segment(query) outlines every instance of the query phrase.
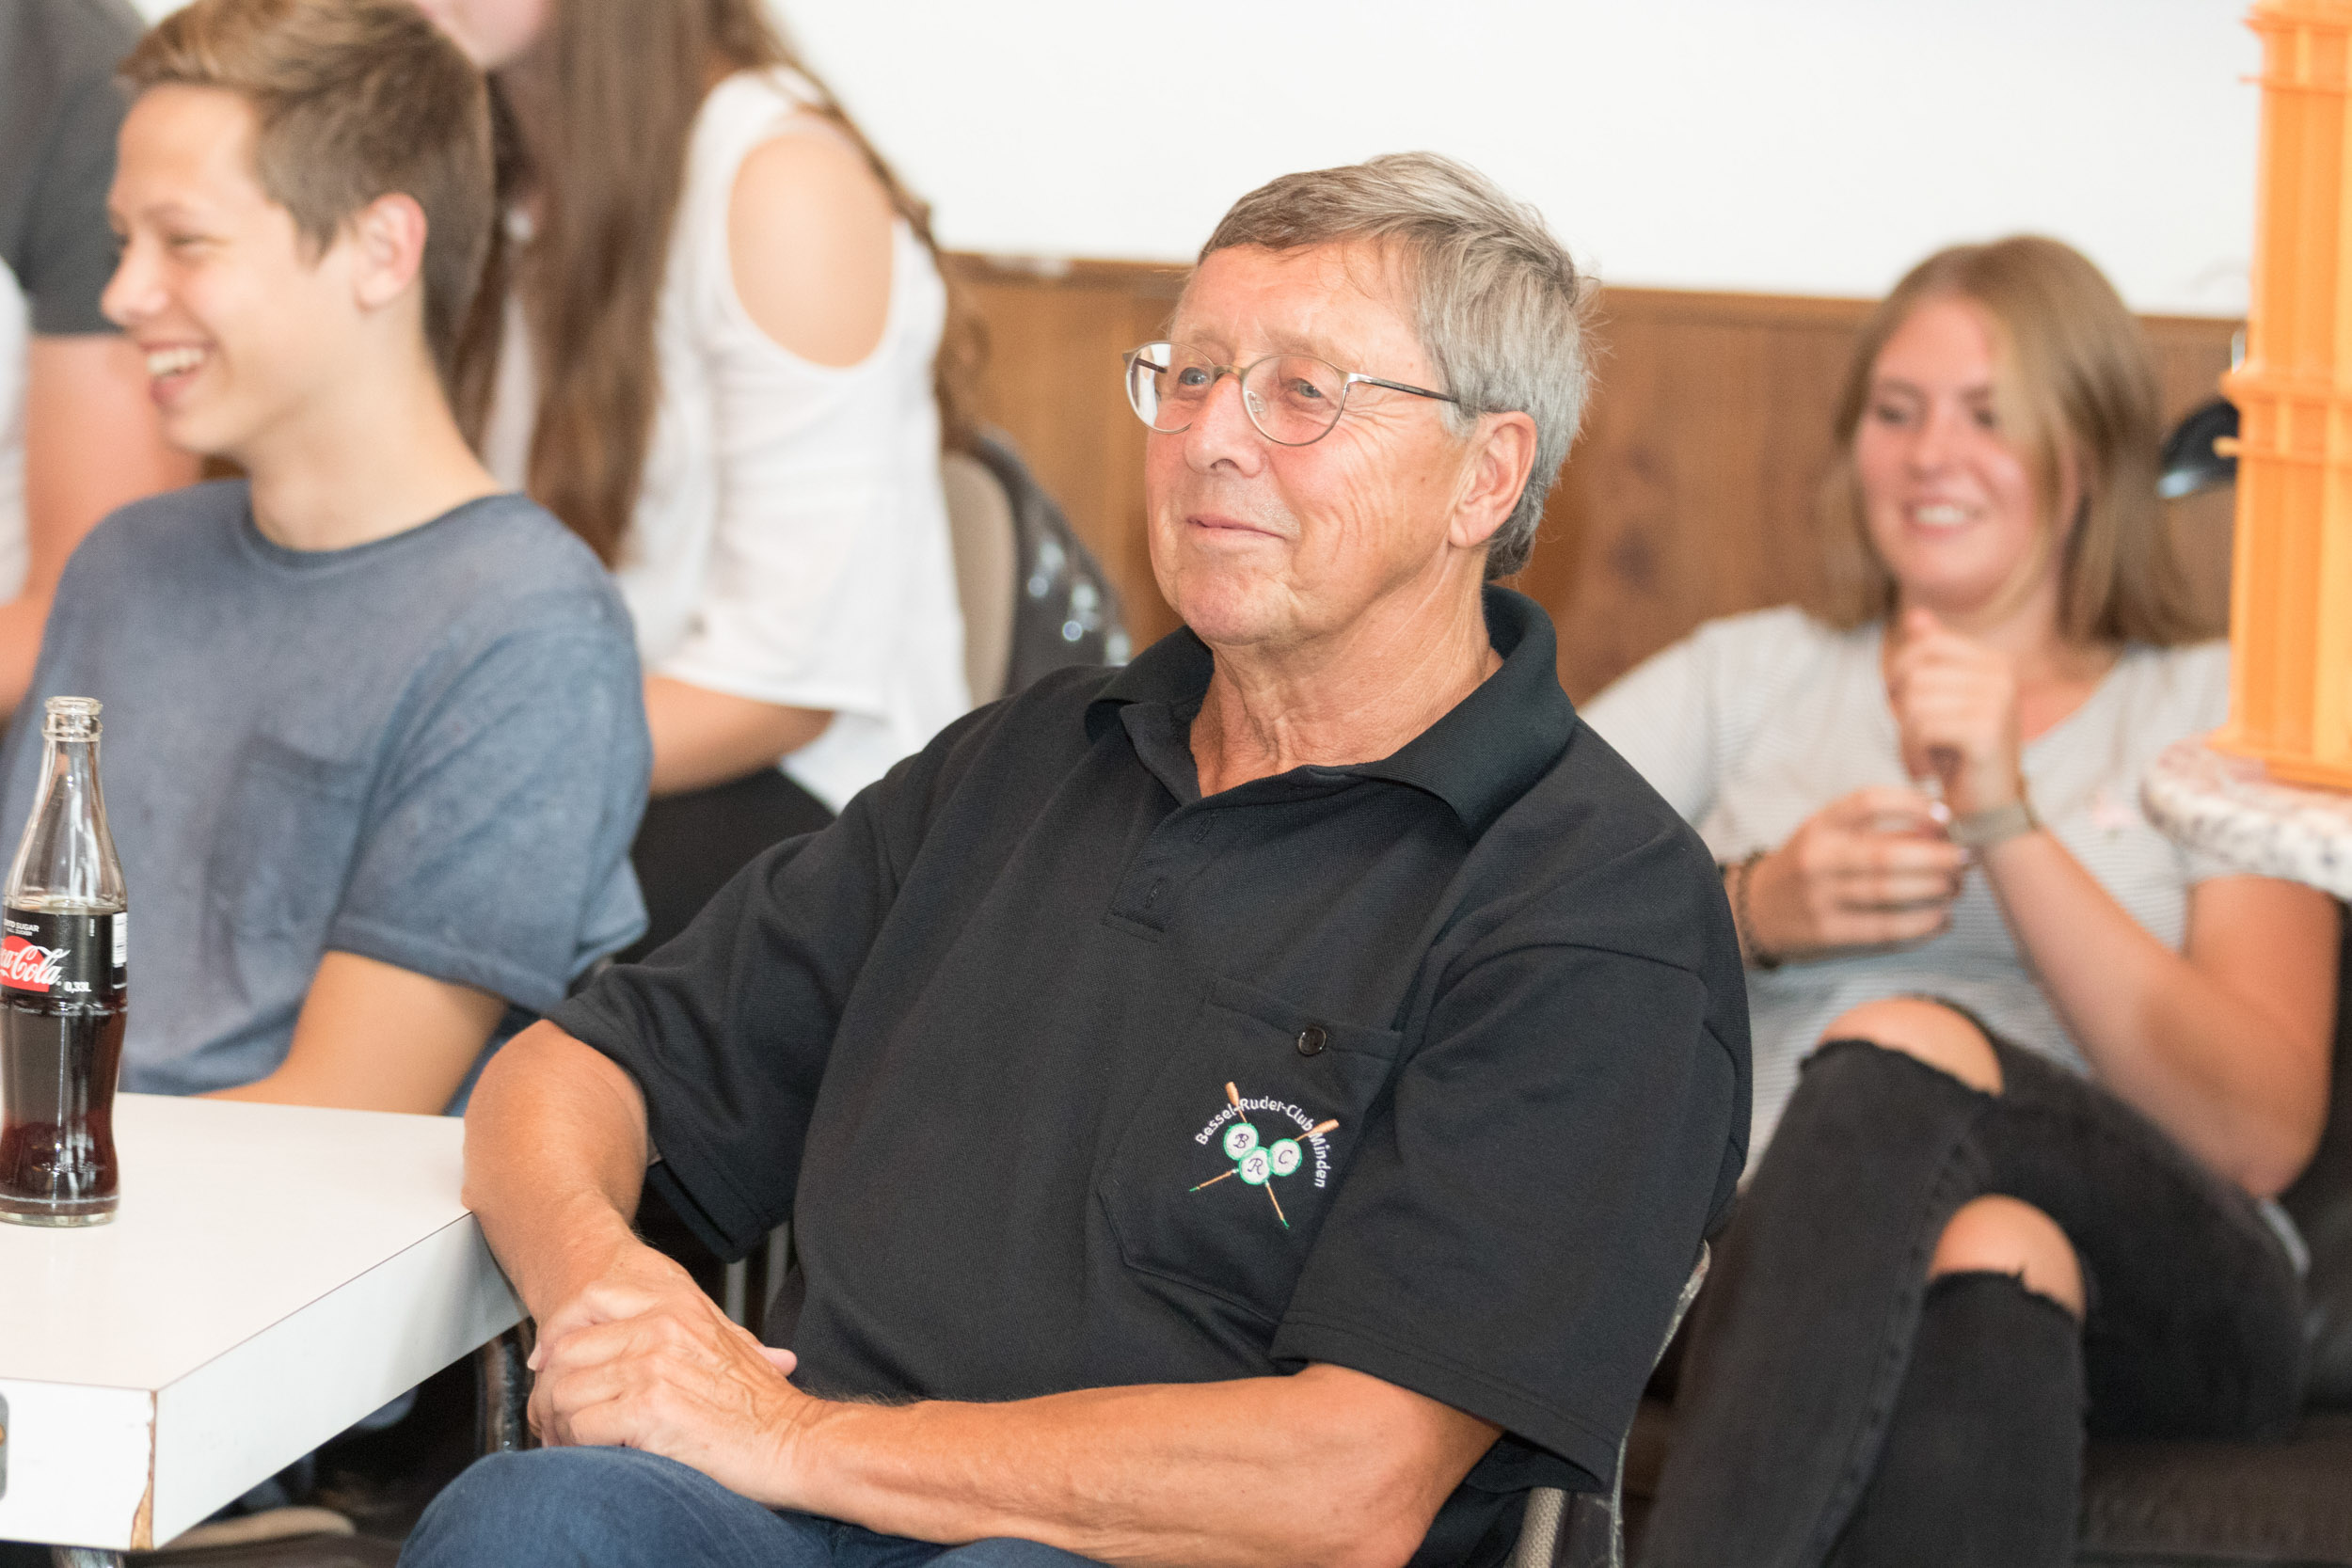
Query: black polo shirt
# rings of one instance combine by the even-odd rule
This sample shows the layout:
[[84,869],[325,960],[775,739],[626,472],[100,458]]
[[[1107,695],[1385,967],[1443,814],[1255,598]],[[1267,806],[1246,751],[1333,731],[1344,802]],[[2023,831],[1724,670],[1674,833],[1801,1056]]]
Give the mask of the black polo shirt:
[[1005,1401],[1078,1387],[1263,1376],[1321,1360],[1355,1368],[1500,1424],[1510,1433],[1449,1504],[1422,1554],[1428,1561],[1490,1558],[1513,1530],[1512,1499],[1529,1484],[1604,1485],[1679,1285],[1743,1164],[1749,1054],[1741,969],[1716,871],[1696,835],[1575,713],[1556,680],[1554,634],[1540,607],[1488,588],[1486,617],[1502,667],[1422,735],[1379,763],[1298,768],[1202,799],[1187,739],[1214,659],[1184,630],[1120,671],[1070,669],[964,719],[856,799],[831,828],[769,851],[649,962],[617,968],[553,1017],[630,1071],[644,1089],[666,1196],[730,1255],[790,1215],[799,1259],[774,1337],[800,1355],[799,1383],[817,1393]]

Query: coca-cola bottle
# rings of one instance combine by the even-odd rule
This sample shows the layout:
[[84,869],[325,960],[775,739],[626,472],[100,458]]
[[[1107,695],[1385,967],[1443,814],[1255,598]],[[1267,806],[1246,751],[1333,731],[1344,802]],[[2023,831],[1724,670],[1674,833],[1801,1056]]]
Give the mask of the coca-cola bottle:
[[119,1181],[111,1117],[127,1011],[127,910],[123,878],[105,818],[99,774],[100,703],[85,697],[51,697],[46,704],[40,786],[0,898],[0,1219],[49,1227],[104,1223],[117,1209]]

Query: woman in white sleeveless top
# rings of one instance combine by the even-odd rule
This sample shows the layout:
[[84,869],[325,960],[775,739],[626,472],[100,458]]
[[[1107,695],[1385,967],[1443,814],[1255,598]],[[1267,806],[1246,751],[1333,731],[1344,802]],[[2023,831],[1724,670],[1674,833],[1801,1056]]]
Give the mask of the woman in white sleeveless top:
[[461,340],[456,390],[492,470],[550,507],[607,561],[634,613],[655,752],[652,805],[636,856],[658,938],[675,930],[749,853],[779,836],[814,827],[970,705],[939,460],[943,420],[933,375],[951,312],[924,214],[820,87],[797,67],[755,0],[429,0],[425,7],[491,72],[503,138],[501,178],[512,214]]

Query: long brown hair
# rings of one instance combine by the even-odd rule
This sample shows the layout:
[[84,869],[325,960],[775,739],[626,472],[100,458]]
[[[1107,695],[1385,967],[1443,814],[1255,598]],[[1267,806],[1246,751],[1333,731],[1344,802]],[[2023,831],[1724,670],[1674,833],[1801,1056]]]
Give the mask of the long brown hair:
[[[1852,451],[1881,350],[1915,309],[1934,299],[1962,298],[1982,309],[1994,331],[1996,416],[2033,473],[2044,511],[2043,528],[2060,531],[2059,634],[2070,642],[2133,641],[2169,645],[2211,634],[2201,626],[2156,495],[2162,427],[2156,374],[2141,328],[2103,274],[2082,254],[2054,239],[2020,236],[1942,250],[1915,266],[1864,323],[1854,347],[1836,414],[1837,460],[1824,485],[1819,509],[1827,571],[1823,618],[1848,628],[1885,616],[1894,608],[1895,583],[1870,545]],[[2052,516],[2070,460],[2083,487],[2081,510],[2073,519]]]
[[[535,198],[534,237],[519,257],[501,224],[494,232],[480,288],[458,340],[454,394],[461,424],[478,446],[488,419],[509,291],[520,289],[539,382],[528,472],[528,490],[611,564],[616,563],[639,491],[660,391],[655,340],[656,316],[693,122],[709,87],[731,71],[786,67],[809,78],[820,97],[817,106],[862,152],[898,214],[937,259],[927,206],[913,195],[768,20],[758,0],[558,0],[540,63],[553,98],[525,132],[520,115],[532,111],[494,76],[491,90],[501,203]],[[933,369],[945,440],[950,448],[967,444],[973,424],[964,399],[980,350],[977,321],[942,268],[949,289],[948,322]]]

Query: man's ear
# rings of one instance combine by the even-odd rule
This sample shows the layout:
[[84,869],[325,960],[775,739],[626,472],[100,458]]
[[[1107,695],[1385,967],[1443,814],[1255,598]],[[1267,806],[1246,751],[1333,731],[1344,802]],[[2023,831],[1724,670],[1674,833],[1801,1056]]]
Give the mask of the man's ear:
[[388,193],[366,204],[346,222],[345,243],[352,246],[352,277],[358,302],[364,310],[379,309],[396,300],[416,280],[423,262],[428,223],[419,201],[405,193]]
[[1523,411],[1511,411],[1482,415],[1471,437],[1460,492],[1449,530],[1449,543],[1463,549],[1478,549],[1511,516],[1527,484],[1535,458],[1538,434],[1533,418]]

